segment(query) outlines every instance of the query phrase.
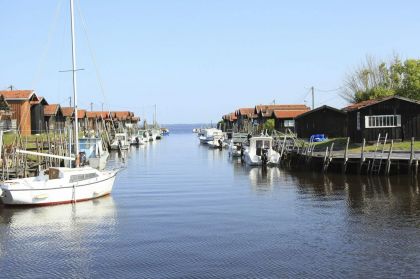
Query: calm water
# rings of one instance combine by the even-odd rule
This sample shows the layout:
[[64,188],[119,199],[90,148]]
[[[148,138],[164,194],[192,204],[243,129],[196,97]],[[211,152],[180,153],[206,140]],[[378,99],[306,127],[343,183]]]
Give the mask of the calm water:
[[249,168],[228,159],[226,151],[211,150],[201,145],[188,127],[184,134],[181,128],[161,141],[142,148],[132,148],[127,159],[127,168],[117,179],[112,196],[78,204],[28,209],[11,209],[0,206],[0,277],[5,278],[212,278],[329,278],[393,277],[420,278],[420,196],[418,183],[407,178],[369,179],[352,176],[321,175],[300,172],[294,173],[274,168],[263,171],[258,168]]

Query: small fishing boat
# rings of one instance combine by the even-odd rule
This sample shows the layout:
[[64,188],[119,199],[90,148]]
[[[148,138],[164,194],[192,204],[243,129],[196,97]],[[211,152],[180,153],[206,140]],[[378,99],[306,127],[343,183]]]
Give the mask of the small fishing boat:
[[152,133],[152,137],[153,135],[154,140],[160,140],[162,137],[162,132],[161,130],[157,128],[153,128],[151,131]]
[[169,129],[167,128],[161,128],[161,134],[164,136],[168,136],[170,133]]
[[213,141],[215,135],[216,137],[223,134],[223,132],[221,130],[214,128],[206,128],[208,129],[203,129],[198,135],[201,144],[209,144],[207,143]]
[[227,144],[225,141],[225,137],[223,133],[215,133],[213,136],[213,138],[207,142],[209,148],[223,148],[227,146]]
[[102,170],[105,168],[107,160],[109,156],[109,152],[105,148],[102,139],[94,137],[95,138],[83,138],[79,139],[79,148],[81,155],[81,161],[87,160],[88,165],[96,169]]
[[228,153],[229,157],[241,157],[245,148],[246,143],[248,140],[248,134],[244,133],[232,133],[232,138],[229,143],[228,148]]
[[116,133],[113,141],[111,144],[111,149],[114,150],[127,150],[129,147],[128,137],[126,133]]
[[277,165],[280,161],[280,157],[279,153],[272,149],[273,138],[268,136],[259,136],[250,138],[249,142],[249,146],[244,152],[244,159],[246,164],[251,166],[272,165]]
[[149,141],[149,135],[147,130],[138,130],[136,134],[134,134],[131,138],[131,145],[142,145],[147,144],[145,143]]

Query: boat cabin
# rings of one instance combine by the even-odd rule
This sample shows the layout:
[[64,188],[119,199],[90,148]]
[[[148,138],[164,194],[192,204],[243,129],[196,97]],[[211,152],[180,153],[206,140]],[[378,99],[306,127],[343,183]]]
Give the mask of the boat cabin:
[[252,137],[250,140],[250,153],[254,153],[258,156],[261,156],[263,152],[261,151],[266,150],[271,150],[272,148],[272,143],[273,139],[270,137]]

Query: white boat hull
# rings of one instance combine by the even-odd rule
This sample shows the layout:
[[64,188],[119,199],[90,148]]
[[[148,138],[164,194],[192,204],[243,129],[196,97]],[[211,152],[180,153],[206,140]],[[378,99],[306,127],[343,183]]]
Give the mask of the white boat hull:
[[13,189],[13,182],[6,181],[0,185],[2,192],[1,199],[4,204],[9,205],[33,205],[35,206],[61,204],[89,200],[101,197],[110,194],[112,190],[116,175],[116,171],[112,171],[101,180],[92,179],[78,183],[63,185],[55,185],[54,188]]
[[[245,151],[244,156],[244,160],[247,165],[252,166],[262,166],[263,164],[263,160],[262,162],[261,156],[253,155],[252,155]],[[280,161],[280,157],[278,153],[276,151],[276,153],[269,155],[268,157],[267,165],[278,165]]]

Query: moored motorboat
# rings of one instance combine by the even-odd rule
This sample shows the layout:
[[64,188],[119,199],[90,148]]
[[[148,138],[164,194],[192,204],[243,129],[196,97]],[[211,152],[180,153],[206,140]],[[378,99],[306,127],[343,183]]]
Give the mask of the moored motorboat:
[[279,153],[273,150],[272,146],[273,138],[268,136],[259,136],[250,138],[249,142],[249,146],[244,152],[244,159],[246,164],[251,166],[270,165],[276,165],[280,163],[280,157]]
[[138,130],[131,138],[131,145],[142,145],[147,144],[145,143],[149,141],[149,135],[147,131],[148,130]]
[[129,147],[128,137],[126,133],[116,133],[113,141],[111,144],[111,149],[114,150],[127,150]]
[[243,154],[245,148],[245,144],[248,140],[248,134],[244,133],[233,133],[230,141],[228,147],[228,155],[231,157],[241,157]]

